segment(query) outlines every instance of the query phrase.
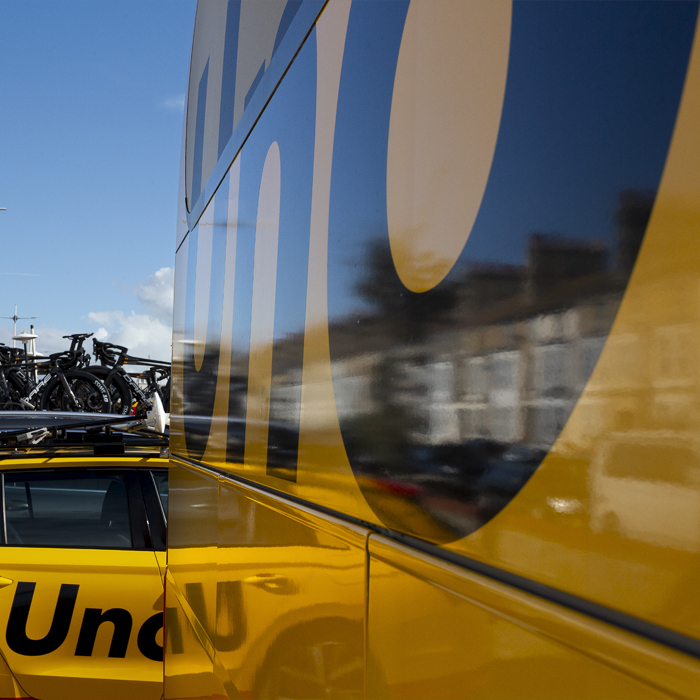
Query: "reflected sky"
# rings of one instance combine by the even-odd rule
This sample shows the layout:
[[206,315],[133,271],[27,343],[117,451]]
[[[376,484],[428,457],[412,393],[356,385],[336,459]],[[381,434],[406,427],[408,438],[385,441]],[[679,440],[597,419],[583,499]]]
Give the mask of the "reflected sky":
[[[557,233],[576,239],[601,239],[612,251],[615,247],[613,214],[620,191],[630,188],[657,189],[674,123],[693,34],[697,3],[664,3],[515,2],[513,9],[510,57],[501,125],[489,179],[479,213],[457,267],[474,260],[523,265],[529,236],[534,232]],[[351,309],[365,306],[357,294],[357,266],[361,264],[369,239],[386,236],[386,156],[393,78],[407,3],[379,3],[379,7],[357,2],[351,12],[339,101],[332,182],[329,272],[329,314],[340,319]]]

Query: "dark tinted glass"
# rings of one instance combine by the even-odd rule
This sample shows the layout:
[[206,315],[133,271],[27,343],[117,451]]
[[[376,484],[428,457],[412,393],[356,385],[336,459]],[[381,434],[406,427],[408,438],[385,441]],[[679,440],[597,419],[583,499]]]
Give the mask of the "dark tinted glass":
[[125,475],[117,473],[92,472],[52,473],[23,472],[5,475],[5,497],[7,544],[23,546],[54,546],[108,548],[132,547],[132,541]]
[[152,472],[158,494],[162,505],[164,514],[167,522],[168,508],[168,471],[162,472]]

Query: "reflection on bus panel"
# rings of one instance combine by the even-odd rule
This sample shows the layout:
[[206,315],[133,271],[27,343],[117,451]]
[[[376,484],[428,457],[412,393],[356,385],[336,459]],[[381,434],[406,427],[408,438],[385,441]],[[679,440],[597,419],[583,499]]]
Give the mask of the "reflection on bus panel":
[[183,139],[176,252],[168,573],[166,579],[165,698],[228,697],[282,698],[699,697],[700,641],[695,589],[700,511],[700,380],[696,359],[700,328],[700,216],[700,57],[696,44],[697,2],[550,2],[457,0],[200,2],[196,16]]

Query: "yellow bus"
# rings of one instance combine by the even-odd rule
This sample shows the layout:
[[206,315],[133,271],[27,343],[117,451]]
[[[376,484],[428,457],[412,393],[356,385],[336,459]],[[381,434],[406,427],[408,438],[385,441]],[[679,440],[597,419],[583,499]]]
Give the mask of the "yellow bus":
[[697,2],[533,2],[502,0],[265,0],[200,0],[196,15],[183,139],[176,256],[164,698],[700,698],[700,51]]

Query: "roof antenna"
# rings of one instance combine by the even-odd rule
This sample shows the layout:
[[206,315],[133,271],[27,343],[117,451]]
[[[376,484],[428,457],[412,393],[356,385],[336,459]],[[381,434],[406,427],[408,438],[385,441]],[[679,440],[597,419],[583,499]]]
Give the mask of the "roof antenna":
[[[17,317],[17,303],[14,306],[14,315],[11,317],[0,317],[1,318],[12,320],[14,321],[14,331],[13,335],[16,336],[17,334],[17,320],[41,318],[37,316],[25,317]],[[13,338],[13,348],[17,347],[15,343],[15,338]]]

